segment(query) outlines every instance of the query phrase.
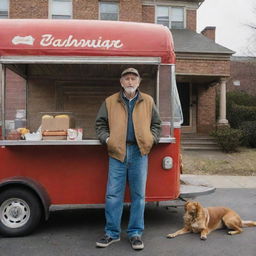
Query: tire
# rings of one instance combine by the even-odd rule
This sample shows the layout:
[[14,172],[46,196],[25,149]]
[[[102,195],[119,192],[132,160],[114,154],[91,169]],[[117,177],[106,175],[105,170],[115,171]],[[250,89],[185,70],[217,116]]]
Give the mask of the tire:
[[26,189],[20,188],[10,188],[0,193],[0,233],[4,236],[12,237],[17,236],[22,236],[30,234],[38,225],[41,219],[42,215],[42,208],[40,203],[37,197],[33,193]]

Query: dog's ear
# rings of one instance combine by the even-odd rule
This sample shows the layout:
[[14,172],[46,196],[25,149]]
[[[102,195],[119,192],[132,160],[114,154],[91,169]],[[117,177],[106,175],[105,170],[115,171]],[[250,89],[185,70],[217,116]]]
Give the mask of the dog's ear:
[[189,201],[187,201],[184,205],[184,210],[187,211],[187,206],[189,203]]

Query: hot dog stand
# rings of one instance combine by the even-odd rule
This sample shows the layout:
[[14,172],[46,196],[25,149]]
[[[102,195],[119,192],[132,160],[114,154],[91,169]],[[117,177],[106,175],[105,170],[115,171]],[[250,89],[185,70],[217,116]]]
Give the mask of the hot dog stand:
[[[156,202],[176,199],[180,193],[180,126],[182,122],[181,109],[175,81],[175,57],[171,32],[162,25],[126,22],[75,20],[70,21],[52,20],[1,20],[0,43],[1,120],[0,161],[0,232],[5,235],[12,236],[27,234],[35,228],[41,218],[48,219],[49,207],[53,205],[104,204],[108,165],[107,148],[96,138],[94,126],[97,112],[104,98],[120,90],[119,78],[122,71],[128,67],[136,67],[142,76],[141,91],[148,93],[153,97],[159,110],[162,121],[162,134],[159,144],[153,147],[149,157],[149,170],[146,194],[146,200]],[[62,129],[65,138],[53,136],[43,139],[42,128],[47,118],[69,117]],[[73,139],[66,133],[69,128],[74,132],[80,131],[81,139]],[[129,201],[129,189],[127,188],[125,201]]]

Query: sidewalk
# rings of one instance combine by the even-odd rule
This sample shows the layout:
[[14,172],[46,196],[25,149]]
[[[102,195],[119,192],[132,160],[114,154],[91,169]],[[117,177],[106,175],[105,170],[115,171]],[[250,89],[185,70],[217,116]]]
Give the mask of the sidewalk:
[[256,176],[228,176],[208,175],[198,175],[182,174],[183,179],[188,179],[192,178],[200,185],[212,186],[216,188],[256,188]]

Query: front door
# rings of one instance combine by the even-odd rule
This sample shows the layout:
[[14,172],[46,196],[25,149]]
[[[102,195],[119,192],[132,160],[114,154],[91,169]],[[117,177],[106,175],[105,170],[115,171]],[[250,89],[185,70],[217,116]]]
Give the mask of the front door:
[[193,108],[192,91],[192,84],[190,83],[177,83],[177,86],[181,103],[183,114],[183,118],[184,120],[182,126],[182,132],[185,133],[190,133],[195,132],[196,127],[193,124],[193,117],[195,114],[195,112]]

